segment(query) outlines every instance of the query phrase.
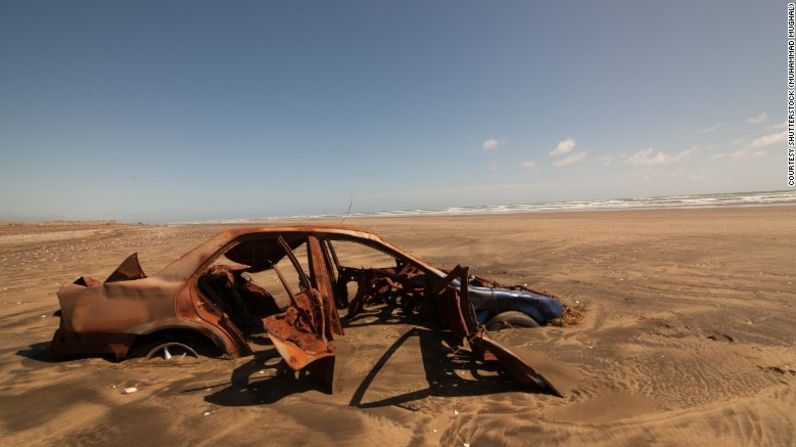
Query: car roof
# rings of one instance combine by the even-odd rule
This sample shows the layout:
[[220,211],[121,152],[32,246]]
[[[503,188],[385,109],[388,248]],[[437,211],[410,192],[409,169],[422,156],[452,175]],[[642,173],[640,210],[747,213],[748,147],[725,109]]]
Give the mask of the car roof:
[[211,257],[236,241],[247,236],[284,234],[289,233],[295,233],[321,235],[336,235],[366,243],[370,242],[393,252],[412,261],[422,268],[438,275],[443,275],[440,270],[426,263],[403,250],[385,241],[379,236],[371,231],[351,226],[337,225],[314,225],[298,224],[296,225],[275,225],[232,228],[218,233],[206,241],[200,244],[160,271],[156,276],[171,280],[184,280],[203,267]]

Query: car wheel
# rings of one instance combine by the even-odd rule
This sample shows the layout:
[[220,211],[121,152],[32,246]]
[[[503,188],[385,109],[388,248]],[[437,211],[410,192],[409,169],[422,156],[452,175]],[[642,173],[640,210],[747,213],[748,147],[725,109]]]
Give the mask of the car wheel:
[[485,323],[484,326],[488,331],[497,331],[508,328],[517,327],[532,328],[539,327],[539,325],[531,316],[519,311],[506,311],[494,316]]
[[199,354],[189,345],[184,343],[171,341],[173,342],[166,342],[153,346],[144,357],[147,360],[157,359],[168,362],[179,362],[188,359],[197,359]]
[[177,364],[199,360],[201,358],[217,358],[222,354],[211,341],[202,336],[197,334],[162,331],[144,336],[137,340],[135,346],[131,349],[129,357],[139,359],[143,361],[170,364]]

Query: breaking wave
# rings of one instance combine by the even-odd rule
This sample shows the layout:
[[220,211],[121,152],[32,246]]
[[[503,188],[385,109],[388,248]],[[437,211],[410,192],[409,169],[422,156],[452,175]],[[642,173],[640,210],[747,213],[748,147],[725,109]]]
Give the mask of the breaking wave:
[[[637,209],[738,207],[752,207],[782,205],[796,205],[796,191],[766,191],[759,192],[701,194],[630,198],[623,198],[583,201],[560,201],[550,202],[471,206],[413,209],[351,213],[348,218],[381,217],[433,216],[440,215],[476,215],[568,211],[630,210]],[[267,220],[339,218],[346,214],[318,214],[271,217],[265,217],[258,219],[236,219],[205,221],[201,223],[242,223]]]

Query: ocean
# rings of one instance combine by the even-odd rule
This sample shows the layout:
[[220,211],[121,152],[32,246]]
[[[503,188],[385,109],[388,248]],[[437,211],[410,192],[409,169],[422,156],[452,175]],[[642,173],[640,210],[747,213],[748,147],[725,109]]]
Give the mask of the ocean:
[[[782,205],[796,205],[796,190],[724,193],[680,195],[607,199],[599,200],[585,200],[470,206],[439,208],[425,208],[383,211],[342,213],[338,214],[313,214],[286,216],[276,216],[251,219],[232,219],[204,221],[200,223],[241,223],[269,220],[296,219],[396,217],[412,216],[463,215],[482,215],[545,212],[654,209],[691,208],[744,207]],[[185,223],[199,223],[201,222],[181,222]]]

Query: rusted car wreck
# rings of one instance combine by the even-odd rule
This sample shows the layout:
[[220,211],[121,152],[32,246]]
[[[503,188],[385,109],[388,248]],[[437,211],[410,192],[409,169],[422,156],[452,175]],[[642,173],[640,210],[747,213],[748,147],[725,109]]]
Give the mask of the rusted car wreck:
[[[469,275],[466,267],[458,266],[447,272],[427,264],[367,231],[342,226],[272,226],[224,231],[198,246],[153,276],[146,276],[133,253],[103,282],[84,276],[61,287],[58,294],[61,307],[60,326],[52,338],[51,351],[59,358],[91,355],[112,355],[119,359],[127,357],[142,340],[157,340],[165,347],[189,337],[199,337],[210,342],[227,357],[233,358],[252,354],[248,338],[264,333],[290,368],[331,387],[334,373],[335,341],[345,334],[340,312],[349,318],[370,307],[386,303],[402,307],[407,312],[422,312],[434,315],[456,345],[470,350],[475,359],[499,363],[520,385],[561,395],[548,381],[513,353],[490,338],[476,317],[470,289],[491,290],[497,283]],[[344,243],[375,250],[393,261],[393,265],[369,268],[347,266],[338,256]],[[284,288],[285,304],[280,307],[273,288],[264,288],[251,277],[265,272],[276,277]],[[289,278],[296,274],[298,284],[294,288]],[[351,295],[348,287],[354,285],[357,291]],[[513,294],[526,293],[518,287]]]

